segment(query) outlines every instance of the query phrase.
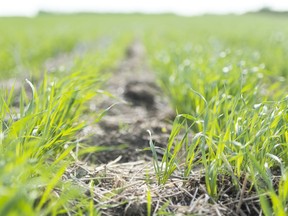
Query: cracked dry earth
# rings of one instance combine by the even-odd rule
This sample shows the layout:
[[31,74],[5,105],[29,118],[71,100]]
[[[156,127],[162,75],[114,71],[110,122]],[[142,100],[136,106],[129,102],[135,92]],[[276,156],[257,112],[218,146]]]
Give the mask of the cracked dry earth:
[[[165,185],[158,185],[149,148],[149,141],[151,137],[156,146],[164,148],[167,144],[171,127],[175,114],[168,104],[168,100],[163,94],[155,82],[155,77],[148,67],[145,58],[145,50],[141,43],[136,41],[127,49],[125,58],[104,87],[104,90],[110,92],[114,97],[105,96],[99,100],[95,101],[90,105],[96,110],[109,108],[106,114],[97,125],[89,126],[82,132],[89,136],[84,142],[92,146],[96,145],[110,148],[110,150],[86,155],[65,173],[64,179],[71,180],[71,178],[87,190],[87,195],[94,200],[95,207],[99,210],[101,215],[113,215],[142,216],[149,214],[147,206],[151,206],[150,215],[235,215],[229,207],[211,201],[205,189],[202,170],[192,172],[189,180],[182,179],[180,173],[175,172]],[[147,204],[147,195],[151,194],[151,202]],[[151,132],[152,138],[147,131]]]

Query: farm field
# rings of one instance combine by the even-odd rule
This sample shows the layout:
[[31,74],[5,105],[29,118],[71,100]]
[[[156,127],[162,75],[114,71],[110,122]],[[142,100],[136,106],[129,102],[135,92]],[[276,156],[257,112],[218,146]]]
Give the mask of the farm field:
[[0,215],[275,215],[284,216],[288,214],[288,55],[288,38],[287,15],[256,14],[215,16],[183,17],[167,14],[163,15],[75,14],[41,14],[33,18],[10,17],[0,19]]

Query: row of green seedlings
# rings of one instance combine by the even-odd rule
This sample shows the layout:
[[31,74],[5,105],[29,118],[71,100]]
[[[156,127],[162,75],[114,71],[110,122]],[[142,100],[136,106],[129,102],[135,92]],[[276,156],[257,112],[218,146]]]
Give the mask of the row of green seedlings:
[[96,77],[74,74],[60,81],[54,83],[45,78],[41,85],[41,89],[37,91],[35,87],[31,82],[27,80],[32,92],[32,98],[29,97],[23,89],[19,99],[19,113],[14,113],[11,103],[14,101],[13,91],[4,93],[1,97],[1,136],[0,143],[1,153],[0,157],[1,163],[0,183],[1,193],[0,200],[1,204],[0,211],[0,215],[47,215],[49,214],[56,215],[67,212],[76,212],[80,211],[84,212],[91,211],[89,201],[83,196],[84,192],[81,188],[71,181],[62,181],[62,176],[64,175],[67,168],[77,158],[73,158],[71,154],[72,150],[79,144],[76,138],[78,132],[86,125],[80,120],[85,110],[85,103],[95,96],[95,91],[91,89],[91,86],[96,86],[100,83]]
[[[63,214],[72,215],[98,215],[93,199],[89,199],[85,194],[86,190],[77,183],[67,172],[67,168],[71,166],[84,154],[104,150],[96,146],[91,147],[79,142],[78,134],[86,125],[87,115],[97,123],[106,111],[89,112],[89,101],[96,96],[105,92],[99,90],[109,73],[108,69],[115,67],[116,63],[122,56],[130,38],[125,36],[115,42],[117,47],[113,45],[105,50],[105,56],[102,52],[86,54],[85,61],[76,61],[74,68],[81,72],[69,74],[65,73],[61,76],[45,76],[41,82],[36,86],[28,80],[20,92],[5,89],[1,91],[0,100],[0,194],[0,215],[59,215]],[[100,75],[104,71],[106,75]]]
[[[244,195],[256,190],[260,201],[262,211],[267,215],[287,215],[288,195],[288,171],[287,167],[288,159],[288,99],[285,95],[285,86],[279,82],[269,82],[268,72],[260,66],[251,68],[252,62],[247,58],[247,66],[242,62],[234,64],[234,59],[211,56],[207,51],[202,52],[199,58],[193,59],[189,58],[193,50],[179,52],[165,48],[166,50],[157,55],[153,63],[159,74],[161,85],[170,97],[173,105],[182,113],[191,113],[178,115],[173,123],[173,127],[164,156],[159,163],[154,144],[150,141],[150,146],[152,150],[154,159],[154,165],[159,183],[164,184],[176,170],[181,171],[184,178],[188,178],[196,165],[204,168],[206,189],[212,200],[216,201],[221,198],[221,191],[219,187],[221,183],[221,176],[228,176],[232,179],[232,183],[242,194],[242,200]],[[247,180],[251,183],[251,187],[246,189]],[[274,96],[278,95],[276,100],[271,100]],[[203,50],[210,50],[204,46]],[[276,169],[279,173],[275,177]],[[210,63],[212,57],[214,62]],[[215,58],[220,60],[215,62]],[[242,183],[244,178],[246,183]]]

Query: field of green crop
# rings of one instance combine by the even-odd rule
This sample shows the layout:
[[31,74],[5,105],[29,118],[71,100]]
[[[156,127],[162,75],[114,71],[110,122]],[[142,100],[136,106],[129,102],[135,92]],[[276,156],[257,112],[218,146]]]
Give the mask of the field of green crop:
[[[66,181],[67,170],[88,153],[104,151],[102,147],[84,145],[79,134],[90,122],[99,123],[107,110],[89,110],[89,102],[107,93],[102,91],[102,87],[113,75],[119,64],[125,57],[126,48],[135,40],[140,41],[146,49],[145,59],[156,76],[156,81],[169,100],[170,105],[178,114],[173,122],[169,140],[160,161],[156,146],[151,140],[150,145],[157,183],[164,186],[176,171],[186,185],[193,180],[193,171],[202,169],[202,194],[206,194],[210,203],[229,206],[236,215],[275,215],[284,216],[288,214],[288,33],[287,16],[262,15],[181,17],[171,15],[105,15],[80,14],[76,15],[43,15],[32,18],[0,18],[0,122],[0,215],[101,215],[99,204],[87,194],[87,188],[93,194],[93,185],[98,183],[90,181],[86,188],[74,181]],[[147,192],[147,215],[151,215],[157,205],[151,201],[151,194]],[[164,215],[176,215],[163,205],[155,214]]]

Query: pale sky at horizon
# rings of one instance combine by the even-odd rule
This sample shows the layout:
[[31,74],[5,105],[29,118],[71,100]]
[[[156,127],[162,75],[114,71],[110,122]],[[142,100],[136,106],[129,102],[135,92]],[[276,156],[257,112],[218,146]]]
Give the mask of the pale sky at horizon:
[[132,0],[106,0],[102,1],[84,0],[79,1],[57,0],[0,0],[0,16],[12,16],[16,15],[33,16],[40,10],[63,12],[77,12],[81,11],[100,12],[144,12],[148,13],[167,12],[171,12],[184,15],[197,15],[205,13],[242,13],[247,11],[256,10],[266,6],[276,10],[288,10],[288,0],[241,0],[236,1],[226,0],[204,0],[196,2],[195,0],[179,0],[175,1],[161,0],[144,0],[140,1]]

